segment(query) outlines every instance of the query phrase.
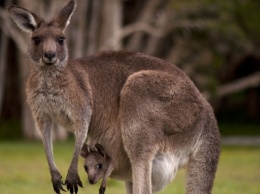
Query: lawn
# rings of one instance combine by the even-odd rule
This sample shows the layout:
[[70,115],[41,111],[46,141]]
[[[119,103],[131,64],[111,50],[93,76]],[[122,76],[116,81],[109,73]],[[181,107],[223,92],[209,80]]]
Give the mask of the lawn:
[[[53,191],[47,164],[41,143],[37,142],[27,142],[20,141],[16,142],[0,142],[0,194],[28,194],[35,193],[39,194],[54,193]],[[223,147],[217,174],[213,190],[213,194],[260,194],[260,147]],[[70,161],[73,149],[73,142],[67,142],[65,143],[55,143],[54,148],[55,158],[57,165],[61,172],[64,181]],[[184,185],[185,169],[179,171],[175,180],[163,191],[159,194],[179,194],[184,193]],[[87,184],[87,177],[83,169],[83,159],[80,159],[79,170],[80,176],[85,188],[79,188],[79,194],[87,193],[92,194],[98,193],[99,183],[93,186]],[[107,188],[106,194],[120,194],[125,193],[123,183],[115,180],[109,180]]]

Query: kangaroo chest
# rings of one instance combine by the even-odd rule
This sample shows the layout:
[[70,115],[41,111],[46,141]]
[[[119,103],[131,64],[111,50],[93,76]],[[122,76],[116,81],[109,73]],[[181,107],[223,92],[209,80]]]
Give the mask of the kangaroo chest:
[[69,124],[69,118],[71,114],[70,108],[65,104],[68,104],[67,100],[65,95],[54,93],[48,92],[46,93],[37,93],[39,94],[35,96],[33,106],[37,108],[40,115],[43,114],[51,116],[49,117],[51,118],[59,123],[64,126],[68,126]]
[[46,78],[44,80],[43,78],[35,81],[30,81],[32,82],[27,83],[27,87],[26,91],[28,103],[32,110],[35,115],[40,116],[48,115],[52,119],[56,121],[60,124],[68,128],[70,124],[70,116],[72,115],[71,110],[72,103],[70,101],[67,90],[65,86],[67,85],[66,81],[62,80],[54,80]]

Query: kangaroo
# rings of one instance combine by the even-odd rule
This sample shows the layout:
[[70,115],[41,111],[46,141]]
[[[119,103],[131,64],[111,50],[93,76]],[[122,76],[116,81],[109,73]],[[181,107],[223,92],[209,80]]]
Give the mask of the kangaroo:
[[96,184],[99,179],[103,178],[99,191],[99,194],[104,194],[105,192],[107,179],[110,175],[114,168],[113,164],[111,162],[111,158],[105,154],[103,147],[99,144],[97,143],[93,149],[89,145],[85,144],[83,146],[80,154],[85,160],[84,168],[88,175],[88,179],[90,184]]
[[110,176],[125,181],[127,194],[152,194],[152,173],[158,171],[157,181],[165,178],[169,180],[173,178],[178,168],[186,164],[188,165],[187,171],[186,194],[211,194],[220,151],[220,136],[217,124],[212,108],[186,74],[176,66],[160,59],[139,53],[116,51],[103,52],[89,57],[69,60],[65,36],[65,32],[76,5],[76,0],[70,0],[51,21],[46,21],[36,14],[26,9],[16,6],[10,6],[8,10],[15,23],[23,30],[30,34],[29,50],[28,48],[30,72],[26,85],[26,92],[27,100],[37,127],[41,135],[48,163],[54,190],[57,194],[64,191],[62,177],[55,163],[52,150],[51,131],[52,121],[56,121],[75,134],[75,144],[72,158],[65,181],[67,188],[71,194],[78,192],[78,186],[83,186],[78,173],[78,160],[82,146],[85,140],[102,144],[105,151],[111,158],[114,169]]

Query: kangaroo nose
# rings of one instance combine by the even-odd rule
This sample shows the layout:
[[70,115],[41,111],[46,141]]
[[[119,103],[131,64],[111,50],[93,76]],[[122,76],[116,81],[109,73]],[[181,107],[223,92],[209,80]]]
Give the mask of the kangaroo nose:
[[45,52],[44,55],[44,57],[50,60],[51,60],[56,57],[56,53],[54,52]]
[[43,59],[45,63],[50,64],[55,62],[56,60],[56,53],[54,52],[44,52]]

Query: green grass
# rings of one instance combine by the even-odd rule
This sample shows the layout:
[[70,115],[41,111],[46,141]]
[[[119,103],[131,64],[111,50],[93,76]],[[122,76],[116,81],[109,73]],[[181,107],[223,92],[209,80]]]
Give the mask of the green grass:
[[[34,193],[41,194],[52,193],[54,194],[50,180],[50,176],[42,145],[38,142],[18,142],[0,142],[0,194],[25,194]],[[260,147],[223,147],[222,152],[214,186],[213,194],[260,194]],[[54,150],[56,163],[62,174],[64,181],[70,161],[73,149],[73,142],[67,142],[65,143],[59,143],[54,145]],[[178,172],[176,179],[163,191],[160,194],[184,193],[185,175],[185,169],[183,169]],[[80,176],[85,188],[79,188],[79,194],[82,193],[98,193],[99,183],[93,186],[87,184],[87,177],[83,169],[83,159],[80,159],[79,170]],[[117,181],[110,179],[107,186],[106,194],[120,194],[125,193],[123,182]]]

